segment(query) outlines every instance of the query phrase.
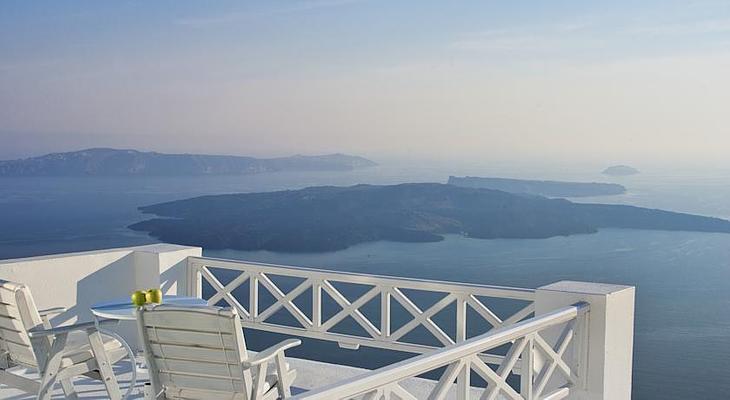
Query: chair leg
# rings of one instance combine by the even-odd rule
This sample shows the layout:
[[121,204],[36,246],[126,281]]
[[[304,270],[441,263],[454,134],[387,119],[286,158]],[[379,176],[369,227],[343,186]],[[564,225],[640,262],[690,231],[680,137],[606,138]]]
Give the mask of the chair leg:
[[256,375],[254,379],[251,400],[260,400],[265,393],[263,389],[265,381],[267,369],[267,363],[265,362],[258,365]]
[[67,334],[59,334],[54,338],[50,351],[50,356],[47,361],[45,366],[40,388],[37,398],[39,400],[50,400],[55,383],[57,379],[57,375],[61,365],[63,350],[65,346],[67,338]]
[[87,333],[89,333],[88,337],[92,351],[98,364],[100,374],[109,396],[110,400],[121,400],[122,396],[119,386],[113,371],[111,363],[105,350],[101,334],[99,331],[95,330]]
[[75,388],[70,378],[68,378],[60,380],[63,390],[66,399],[71,399],[73,400],[78,399],[77,392],[76,394]]
[[275,362],[277,374],[277,388],[282,399],[285,399],[291,397],[291,383],[289,380],[289,376],[285,358],[284,356],[284,352],[279,352],[276,356]]

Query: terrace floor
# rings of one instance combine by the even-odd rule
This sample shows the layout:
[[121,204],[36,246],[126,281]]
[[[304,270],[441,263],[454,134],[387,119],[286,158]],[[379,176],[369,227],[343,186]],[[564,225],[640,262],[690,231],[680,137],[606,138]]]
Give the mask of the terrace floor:
[[[292,389],[292,394],[297,394],[316,387],[320,387],[362,374],[368,370],[359,368],[300,359],[288,358],[290,365],[297,370],[297,377],[295,381],[295,385]],[[73,380],[80,399],[104,399],[109,398],[101,382],[82,377]],[[419,398],[425,398],[430,390],[435,386],[436,382],[429,380],[417,378],[413,378],[403,382],[402,386]],[[115,366],[115,372],[123,393],[127,390],[131,377],[130,362],[122,361]],[[28,400],[35,399],[35,396],[0,384],[0,399],[7,400]],[[148,377],[144,369],[138,369],[136,389],[129,398],[134,399],[143,399],[142,388]],[[11,372],[35,379],[39,379],[37,373],[21,368],[14,368]],[[52,399],[61,399],[65,398],[60,386],[57,384]],[[474,390],[474,398],[478,398],[479,391]],[[448,398],[451,399],[455,397],[454,389]],[[142,360],[138,359],[138,363]]]

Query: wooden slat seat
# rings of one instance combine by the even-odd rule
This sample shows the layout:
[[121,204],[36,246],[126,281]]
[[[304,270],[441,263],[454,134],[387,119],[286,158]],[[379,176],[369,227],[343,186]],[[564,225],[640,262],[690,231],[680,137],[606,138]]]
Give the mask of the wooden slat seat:
[[[290,385],[295,377],[295,371],[290,370],[284,358],[284,350],[300,344],[299,340],[288,340],[249,359],[239,315],[234,309],[214,307],[184,307],[169,305],[153,305],[139,309],[137,318],[140,335],[144,344],[145,355],[150,372],[150,383],[146,389],[146,399],[191,400],[216,399],[264,400],[290,397]],[[274,365],[270,371],[269,364]]]
[[[36,395],[40,399],[45,400],[50,399],[54,385],[60,382],[66,398],[76,398],[76,392],[72,381],[74,377],[83,375],[102,380],[111,399],[119,400],[122,396],[110,366],[126,357],[127,352],[121,342],[111,337],[100,334],[95,323],[85,323],[53,328],[49,322],[48,315],[41,315],[36,306],[29,288],[22,284],[0,280],[0,384],[5,384]],[[7,370],[19,366],[37,370],[41,377],[39,381],[11,373]],[[54,313],[64,312],[64,309],[53,309]]]

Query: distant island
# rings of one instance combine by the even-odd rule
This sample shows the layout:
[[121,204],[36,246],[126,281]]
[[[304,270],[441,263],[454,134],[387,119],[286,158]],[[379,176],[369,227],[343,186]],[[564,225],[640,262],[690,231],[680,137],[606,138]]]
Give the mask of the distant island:
[[551,197],[579,197],[613,195],[617,195],[626,193],[626,188],[620,184],[602,183],[594,183],[532,180],[512,179],[488,177],[463,177],[449,176],[448,184],[464,187],[493,189],[500,190],[512,193],[519,193]]
[[587,204],[573,203],[567,200],[515,194],[495,190],[467,188],[435,183],[414,183],[387,186],[359,185],[348,187],[312,187],[300,190],[205,196],[141,207],[141,211],[161,217],[132,224],[130,229],[147,232],[161,241],[214,248],[292,252],[313,252],[339,250],[359,243],[382,240],[405,242],[431,242],[443,240],[443,234],[459,234],[470,237],[487,239],[502,238],[547,238],[556,236],[593,233],[602,228],[621,228],[663,230],[675,230],[730,233],[730,221],[720,219],[621,205]]
[[616,166],[611,166],[605,169],[602,173],[606,175],[615,176],[628,176],[638,174],[640,173],[640,171],[630,166],[624,165],[614,165]]
[[335,154],[315,156],[306,156],[300,155],[268,159],[240,156],[190,154],[171,154],[102,148],[94,148],[74,152],[54,153],[38,157],[14,160],[0,161],[0,177],[45,176],[189,176],[254,174],[268,172],[291,171],[343,171],[374,166],[378,164],[365,158],[341,154]]

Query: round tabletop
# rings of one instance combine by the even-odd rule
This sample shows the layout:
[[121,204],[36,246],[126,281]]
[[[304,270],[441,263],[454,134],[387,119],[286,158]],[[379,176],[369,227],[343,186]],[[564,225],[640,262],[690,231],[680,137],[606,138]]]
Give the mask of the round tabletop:
[[[95,317],[108,319],[121,320],[136,320],[136,312],[137,306],[133,305],[130,298],[123,298],[94,304],[90,308],[92,313]],[[171,295],[165,295],[162,300],[162,304],[170,304],[184,306],[203,306],[207,305],[207,301],[202,298]]]

